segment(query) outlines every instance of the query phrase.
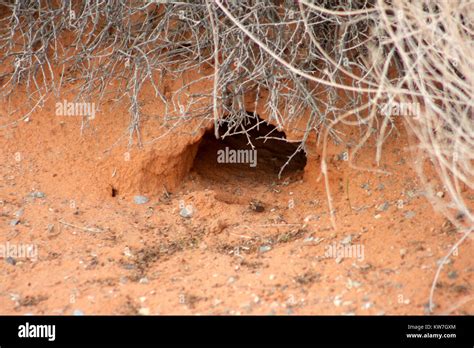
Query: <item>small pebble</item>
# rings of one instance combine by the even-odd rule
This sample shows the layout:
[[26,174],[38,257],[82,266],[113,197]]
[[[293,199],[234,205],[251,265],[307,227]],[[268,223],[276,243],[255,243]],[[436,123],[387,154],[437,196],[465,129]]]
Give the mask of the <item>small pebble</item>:
[[336,296],[333,302],[335,306],[339,307],[342,303],[343,302],[342,300],[342,296],[338,295],[339,296]]
[[19,224],[20,222],[20,220],[18,219],[14,219],[10,221],[10,225],[13,226],[15,226]]
[[143,308],[140,308],[138,312],[140,315],[144,315],[145,316],[150,315],[150,309],[146,307],[141,307]]
[[24,208],[23,208],[19,209],[19,210],[15,212],[15,217],[17,218],[21,218],[19,217],[23,216],[24,212]]
[[349,235],[345,237],[341,242],[341,244],[346,245],[350,245],[352,242],[352,235]]
[[46,196],[44,192],[39,191],[35,191],[31,193],[31,196],[35,198],[45,198]]
[[367,302],[363,304],[362,308],[365,309],[371,309],[369,308],[373,307],[373,304],[371,302]]
[[266,246],[261,246],[259,249],[260,252],[263,253],[267,252],[271,250],[271,246],[265,245]]
[[184,218],[191,218],[193,215],[193,207],[188,205],[180,210],[180,216]]
[[150,200],[147,197],[139,195],[135,196],[134,197],[134,203],[137,204],[145,204]]
[[357,281],[351,280],[353,279],[348,278],[346,285],[347,288],[350,289],[354,288],[358,288],[363,284]]
[[126,257],[130,257],[129,258],[133,256],[133,255],[129,247],[125,247],[123,253]]
[[388,203],[387,201],[382,204],[378,206],[376,210],[380,212],[383,212],[388,210],[389,206],[389,201]]
[[444,196],[444,192],[440,191],[436,193],[436,196],[440,198],[443,198]]
[[410,219],[416,216],[416,213],[413,211],[406,211],[404,215],[406,219]]
[[9,256],[10,257],[5,258],[5,261],[10,264],[14,266],[15,264],[16,266],[16,261],[13,257]]
[[457,272],[455,271],[450,271],[448,274],[448,278],[452,279],[456,279],[458,276]]
[[348,152],[346,151],[345,151],[341,152],[341,153],[337,155],[337,159],[341,161],[347,161],[348,159]]

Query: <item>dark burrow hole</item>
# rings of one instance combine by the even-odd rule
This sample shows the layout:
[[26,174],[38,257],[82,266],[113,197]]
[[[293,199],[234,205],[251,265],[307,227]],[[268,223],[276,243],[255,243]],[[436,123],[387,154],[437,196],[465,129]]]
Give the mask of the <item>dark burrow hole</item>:
[[[216,139],[213,129],[206,132],[201,141],[193,165],[193,170],[203,178],[213,181],[226,181],[233,178],[261,182],[276,181],[280,171],[290,157],[294,154],[291,160],[282,171],[280,178],[284,179],[290,176],[296,179],[301,177],[306,163],[306,156],[304,151],[297,148],[302,144],[298,142],[287,142],[279,139],[286,139],[286,134],[272,125],[267,123],[254,114],[249,114],[240,127],[232,127],[226,118],[219,127],[220,139]],[[223,136],[228,132],[230,127],[232,135]],[[247,134],[243,133],[243,129],[247,130]],[[250,145],[249,141],[253,144],[254,148]]]
[[109,186],[109,192],[111,196],[112,197],[116,197],[118,195],[118,191],[114,186],[110,185]]

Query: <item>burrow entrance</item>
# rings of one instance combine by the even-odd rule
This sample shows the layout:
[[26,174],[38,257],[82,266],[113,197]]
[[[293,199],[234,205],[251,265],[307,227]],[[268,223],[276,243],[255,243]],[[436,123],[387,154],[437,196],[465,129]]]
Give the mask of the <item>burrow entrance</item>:
[[[202,179],[218,183],[225,183],[234,180],[239,180],[263,183],[274,182],[279,180],[278,176],[283,166],[287,163],[281,173],[280,180],[290,177],[294,179],[301,178],[306,164],[306,155],[302,149],[297,150],[301,143],[285,141],[286,137],[284,132],[280,131],[272,125],[268,124],[256,115],[249,113],[249,117],[245,117],[242,123],[237,125],[230,120],[224,119],[219,128],[220,139],[215,139],[214,129],[207,131],[200,142],[193,166],[193,171],[200,175]],[[291,161],[287,162],[292,155]]]

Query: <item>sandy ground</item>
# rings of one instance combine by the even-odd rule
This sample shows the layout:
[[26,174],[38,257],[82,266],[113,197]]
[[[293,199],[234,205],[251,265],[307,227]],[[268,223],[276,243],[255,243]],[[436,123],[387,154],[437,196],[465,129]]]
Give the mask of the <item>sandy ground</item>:
[[[449,223],[432,209],[411,166],[407,138],[403,132],[394,132],[385,145],[382,167],[392,175],[352,170],[341,157],[331,160],[331,183],[338,229],[331,229],[323,181],[309,178],[298,168],[278,180],[271,162],[253,169],[245,165],[217,165],[214,157],[219,144],[210,141],[200,148],[190,172],[175,190],[160,189],[161,194],[147,195],[148,203],[136,205],[133,194],[122,192],[107,182],[116,174],[110,164],[115,162],[125,169],[126,141],[112,147],[126,130],[129,119],[126,106],[109,106],[108,116],[97,117],[81,131],[81,118],[55,117],[53,104],[49,103],[24,122],[0,128],[0,245],[31,245],[30,254],[0,258],[0,314],[354,314],[358,315],[427,314],[429,293],[438,263],[461,235]],[[474,314],[473,286],[472,240],[467,240],[444,268],[435,295],[435,313]],[[373,167],[373,147],[361,153],[360,162]],[[180,215],[181,204],[192,206],[193,216],[185,218]],[[14,120],[0,108],[1,125]],[[328,253],[343,248],[346,254]],[[466,193],[472,206],[474,195]]]

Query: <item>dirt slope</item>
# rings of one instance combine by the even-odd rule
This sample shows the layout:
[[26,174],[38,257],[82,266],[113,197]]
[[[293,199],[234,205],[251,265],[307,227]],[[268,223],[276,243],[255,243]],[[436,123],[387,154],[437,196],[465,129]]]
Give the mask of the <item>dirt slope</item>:
[[[179,152],[168,157],[160,157],[164,150],[173,151],[178,135],[172,135],[139,149],[127,150],[125,133],[129,120],[127,105],[117,104],[105,105],[100,115],[81,130],[81,118],[54,116],[54,102],[49,101],[42,110],[34,112],[28,121],[0,129],[0,244],[32,244],[38,251],[38,259],[19,257],[0,259],[0,313],[5,314],[189,314],[424,314],[437,264],[459,237],[459,233],[433,211],[411,167],[406,134],[395,132],[385,145],[382,168],[393,174],[387,175],[352,170],[340,156],[332,156],[330,171],[338,229],[331,229],[323,181],[317,181],[317,161],[311,161],[304,172],[297,169],[279,180],[269,169],[266,176],[244,165],[217,165],[213,156],[216,144],[199,148],[199,133],[190,143],[191,149],[183,160]],[[472,241],[468,239],[445,267],[435,295],[435,313],[474,314],[473,288]],[[143,121],[143,139],[153,139],[153,126],[159,123],[152,115]],[[360,155],[359,164],[373,167],[374,153],[370,144]],[[160,172],[160,164],[175,157],[176,176]],[[180,208],[183,204],[193,206],[192,218],[180,217]],[[328,255],[332,247],[355,251],[352,255]],[[146,204],[136,205],[133,196],[142,194],[150,198]],[[2,125],[11,121],[3,104],[0,110]],[[342,153],[346,148],[333,146],[332,153]],[[168,175],[167,184],[163,185],[160,175]],[[467,194],[471,204],[474,196]]]

